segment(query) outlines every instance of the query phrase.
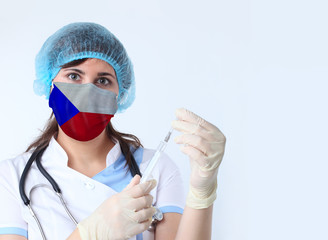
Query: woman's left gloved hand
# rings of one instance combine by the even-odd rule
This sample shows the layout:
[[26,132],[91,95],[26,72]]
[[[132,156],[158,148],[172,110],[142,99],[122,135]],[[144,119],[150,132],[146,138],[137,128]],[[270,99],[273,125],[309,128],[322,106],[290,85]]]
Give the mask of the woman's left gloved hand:
[[182,108],[176,110],[176,114],[177,120],[172,121],[172,127],[177,130],[182,132],[183,134],[175,138],[175,142],[179,144],[184,144],[180,147],[182,152],[189,156],[191,167],[191,171],[189,191],[187,198],[187,206],[196,209],[200,209],[207,208],[212,205],[216,198],[217,180],[218,168],[222,160],[224,153],[226,138],[217,127],[191,112]]

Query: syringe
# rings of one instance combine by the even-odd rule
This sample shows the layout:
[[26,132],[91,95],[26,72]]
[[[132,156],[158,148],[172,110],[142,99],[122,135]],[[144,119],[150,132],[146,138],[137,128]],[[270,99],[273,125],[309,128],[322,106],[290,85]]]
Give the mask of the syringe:
[[149,178],[155,166],[158,161],[161,154],[165,149],[172,133],[174,129],[172,127],[170,130],[163,141],[161,141],[154,155],[150,161],[141,178],[140,183],[146,182]]

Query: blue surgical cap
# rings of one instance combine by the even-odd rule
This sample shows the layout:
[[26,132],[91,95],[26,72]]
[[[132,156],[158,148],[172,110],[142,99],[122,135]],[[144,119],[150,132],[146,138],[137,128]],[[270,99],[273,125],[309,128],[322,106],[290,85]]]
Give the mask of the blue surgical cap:
[[61,66],[74,60],[86,58],[95,58],[103,60],[110,64],[114,68],[118,82],[119,87],[118,104],[118,112],[121,112],[128,108],[133,102],[135,97],[135,84],[133,66],[122,44],[114,35],[101,25],[93,23],[82,22],[72,23],[63,27],[48,38],[37,55],[35,60],[36,76],[37,78],[34,82],[34,92],[40,96],[45,95],[48,100],[52,81],[56,76],[60,70]]

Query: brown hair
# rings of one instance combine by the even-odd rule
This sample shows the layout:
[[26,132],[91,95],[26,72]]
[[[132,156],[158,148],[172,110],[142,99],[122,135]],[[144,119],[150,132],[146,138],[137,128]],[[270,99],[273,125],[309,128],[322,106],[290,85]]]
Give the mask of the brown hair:
[[[115,130],[110,121],[106,127],[106,133],[110,140],[119,142],[123,155],[125,156],[126,162],[125,166],[128,166],[132,174],[134,172],[140,175],[139,169],[136,169],[136,164],[132,155],[131,151],[130,146],[136,149],[140,147],[143,147],[139,139],[135,136],[131,134],[122,133]],[[52,112],[51,114],[40,136],[39,136],[30,144],[26,150],[26,152],[37,149],[45,148],[49,143],[52,137],[58,137],[58,124]],[[84,62],[87,58],[83,59],[79,59],[65,64],[60,67],[62,68],[66,68],[79,65]]]

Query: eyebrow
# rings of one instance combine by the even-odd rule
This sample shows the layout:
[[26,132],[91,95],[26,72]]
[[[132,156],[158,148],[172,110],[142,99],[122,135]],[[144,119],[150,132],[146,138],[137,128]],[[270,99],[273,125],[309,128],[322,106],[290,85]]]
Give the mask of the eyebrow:
[[81,71],[83,70],[77,69],[67,68],[63,70],[66,71],[75,71],[83,75],[85,75],[85,72]]
[[[83,75],[85,75],[85,72],[81,71],[83,70],[72,68],[66,68],[68,69],[64,69],[64,71],[75,71]],[[110,76],[114,78],[115,80],[116,78],[113,74],[106,72],[100,72],[96,75],[101,76]]]
[[115,80],[116,78],[113,74],[106,72],[100,72],[99,71],[98,76],[108,76],[108,75],[113,77]]

